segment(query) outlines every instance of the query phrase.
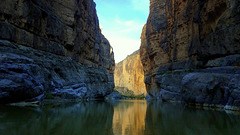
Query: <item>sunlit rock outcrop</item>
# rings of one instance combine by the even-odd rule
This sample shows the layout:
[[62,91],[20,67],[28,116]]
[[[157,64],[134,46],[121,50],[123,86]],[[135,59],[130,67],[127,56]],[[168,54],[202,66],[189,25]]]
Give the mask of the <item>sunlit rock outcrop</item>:
[[46,92],[56,92],[51,94],[59,95],[63,98],[89,98],[102,97],[111,92],[114,87],[113,74],[115,64],[113,51],[108,41],[101,33],[95,7],[93,0],[39,0],[35,1],[11,0],[4,0],[0,2],[0,103],[13,102],[32,98],[40,95]]
[[150,0],[150,14],[146,26],[144,26],[141,38],[142,42],[140,52],[142,62],[145,76],[145,81],[148,93],[151,97],[158,98],[169,101],[182,101],[195,104],[206,105],[219,105],[226,108],[232,108],[229,106],[240,106],[240,67],[239,69],[240,63],[240,10],[240,0],[206,0],[202,1],[196,0]]
[[[117,90],[124,95],[124,93],[126,93],[127,95],[128,90],[133,92],[132,93],[135,95],[146,95],[146,89],[144,81],[144,77],[143,68],[140,57],[140,52],[139,50],[135,52],[122,61],[116,64],[116,65],[114,73],[114,80],[116,88],[116,90]],[[125,90],[123,89],[125,88]],[[127,91],[125,92],[123,91]]]

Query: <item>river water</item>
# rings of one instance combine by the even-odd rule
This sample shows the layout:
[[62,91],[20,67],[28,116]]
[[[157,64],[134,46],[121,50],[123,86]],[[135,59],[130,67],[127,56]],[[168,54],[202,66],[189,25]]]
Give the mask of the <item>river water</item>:
[[38,107],[24,107],[0,106],[0,135],[240,135],[240,115],[235,113],[228,113],[221,111],[204,110],[186,107],[180,104],[174,104],[157,102],[147,102],[143,100],[133,100],[129,101],[125,100],[126,101],[98,102],[94,101],[94,102],[63,104],[46,105]]

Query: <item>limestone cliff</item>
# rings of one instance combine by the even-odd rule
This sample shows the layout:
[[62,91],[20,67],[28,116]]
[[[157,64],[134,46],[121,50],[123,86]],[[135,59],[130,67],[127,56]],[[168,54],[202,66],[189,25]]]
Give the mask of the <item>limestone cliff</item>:
[[126,88],[134,93],[134,95],[146,95],[146,89],[144,81],[144,77],[143,68],[140,58],[140,52],[139,50],[135,52],[122,61],[116,64],[115,70],[114,73],[114,80],[116,88],[117,90],[120,86],[120,90],[122,88]]
[[46,92],[55,92],[54,95],[60,95],[64,98],[88,98],[101,97],[111,92],[114,87],[113,77],[114,65],[114,56],[113,51],[108,41],[101,33],[95,7],[93,0],[30,0],[2,0],[0,3],[0,103],[20,101],[38,96]]
[[240,0],[175,0],[150,0],[150,14],[146,25],[143,29],[141,40],[142,38],[141,50],[140,54],[144,69],[145,81],[148,93],[153,97],[157,97],[169,101],[182,101],[195,104],[221,105],[226,108],[230,106],[240,106],[240,67],[240,41]]

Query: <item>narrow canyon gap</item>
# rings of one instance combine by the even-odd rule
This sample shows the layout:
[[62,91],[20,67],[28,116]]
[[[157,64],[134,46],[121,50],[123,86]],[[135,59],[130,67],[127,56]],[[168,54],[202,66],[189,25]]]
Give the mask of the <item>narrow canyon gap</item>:
[[115,89],[123,95],[123,96],[144,98],[146,95],[146,88],[144,82],[144,78],[143,67],[141,63],[139,50],[141,42],[140,44],[141,39],[140,39],[142,28],[146,22],[149,12],[149,0],[125,0],[121,1],[103,0],[105,1],[99,0],[95,0],[97,6],[96,7],[99,18],[99,20],[103,34],[108,38],[112,46],[114,51],[116,64],[114,74]]
[[[6,103],[27,100],[35,100],[40,98],[47,93],[58,95],[64,99],[79,99],[102,98],[111,93],[114,87],[114,79],[113,75],[115,66],[114,58],[114,54],[108,41],[101,33],[99,26],[99,22],[93,0],[73,0],[69,1],[61,0],[49,1],[45,0],[33,1],[9,0],[5,0],[0,3],[0,95],[0,103]],[[240,102],[240,38],[240,0],[207,0],[203,1],[195,0],[150,0],[150,13],[142,32],[141,39],[140,56],[143,67],[144,75],[144,81],[148,95],[152,98],[160,99],[164,101],[179,101],[194,105],[220,107],[226,109],[239,110]]]

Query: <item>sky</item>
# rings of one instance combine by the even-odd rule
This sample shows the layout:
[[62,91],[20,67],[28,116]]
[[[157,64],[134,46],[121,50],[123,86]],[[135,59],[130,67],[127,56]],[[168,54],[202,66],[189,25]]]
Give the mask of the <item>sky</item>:
[[114,53],[115,57],[115,62],[117,63],[123,60],[129,55],[140,48],[141,40],[140,38],[143,26],[146,23],[149,12],[149,0],[93,0],[96,4],[97,14],[99,19],[100,27],[101,28],[104,35],[108,40],[113,48]]

